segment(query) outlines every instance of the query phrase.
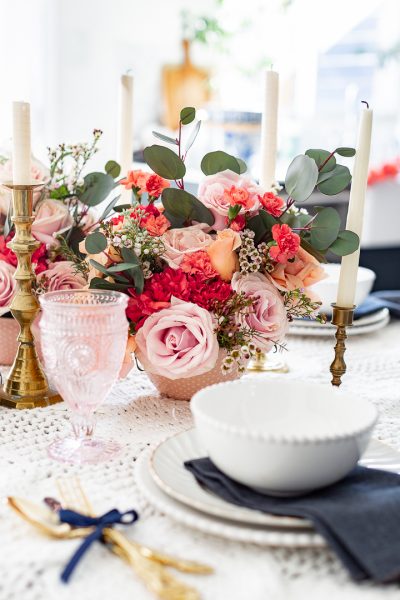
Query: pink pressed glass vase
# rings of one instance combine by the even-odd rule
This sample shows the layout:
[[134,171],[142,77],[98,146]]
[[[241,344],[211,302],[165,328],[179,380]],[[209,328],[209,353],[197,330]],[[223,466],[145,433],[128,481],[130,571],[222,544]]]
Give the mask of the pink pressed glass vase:
[[128,298],[119,292],[98,290],[66,290],[47,293],[40,297],[42,316],[40,323],[42,351],[46,370],[53,384],[71,410],[73,436],[54,441],[49,448],[50,456],[61,461],[80,463],[96,463],[110,458],[121,449],[115,441],[97,439],[93,437],[94,423],[94,411],[104,400],[118,376],[124,357],[128,332],[128,324],[125,313]]

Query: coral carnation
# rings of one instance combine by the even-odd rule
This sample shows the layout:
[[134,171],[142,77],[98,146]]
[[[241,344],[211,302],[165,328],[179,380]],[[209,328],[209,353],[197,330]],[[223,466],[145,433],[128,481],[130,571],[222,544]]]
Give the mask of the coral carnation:
[[232,206],[239,205],[247,210],[253,209],[255,202],[254,198],[250,195],[249,191],[245,188],[232,185],[230,188],[225,190],[224,195],[227,202]]
[[300,246],[300,238],[298,234],[294,233],[290,227],[286,224],[281,225],[277,224],[272,227],[273,238],[277,243],[277,245],[271,247],[269,253],[271,258],[277,262],[284,263],[294,258]]
[[170,182],[166,180],[157,174],[154,174],[149,176],[146,182],[146,190],[149,194],[151,196],[155,198],[159,197],[164,189],[170,187]]
[[193,253],[186,254],[180,264],[180,268],[186,273],[191,274],[200,274],[207,278],[212,278],[218,275],[217,271],[215,270],[207,253],[207,252],[201,250]]
[[260,202],[265,209],[268,213],[275,217],[280,217],[282,211],[285,204],[284,200],[280,197],[270,192],[266,192],[263,196],[259,196]]
[[146,188],[147,181],[150,175],[141,170],[137,170],[133,171],[128,171],[127,177],[119,182],[122,185],[124,185],[125,189],[134,189],[142,193],[147,191]]
[[171,224],[169,220],[163,215],[155,216],[150,214],[143,217],[141,221],[141,226],[145,228],[151,236],[161,236],[167,231]]

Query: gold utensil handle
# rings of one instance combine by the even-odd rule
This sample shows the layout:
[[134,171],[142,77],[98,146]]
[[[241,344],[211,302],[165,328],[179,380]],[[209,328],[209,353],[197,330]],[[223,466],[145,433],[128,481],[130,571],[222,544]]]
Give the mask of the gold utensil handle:
[[131,565],[150,591],[154,592],[161,600],[200,600],[199,593],[193,588],[178,580],[173,576],[160,564],[143,556],[140,551],[131,544],[129,540],[118,531],[110,528],[106,528],[103,533],[106,541],[111,543],[115,552],[126,559]]
[[183,572],[194,574],[210,574],[214,573],[214,569],[211,566],[194,561],[190,561],[174,557],[152,549],[138,543],[130,541],[130,543],[135,545],[143,556],[166,566],[169,566]]

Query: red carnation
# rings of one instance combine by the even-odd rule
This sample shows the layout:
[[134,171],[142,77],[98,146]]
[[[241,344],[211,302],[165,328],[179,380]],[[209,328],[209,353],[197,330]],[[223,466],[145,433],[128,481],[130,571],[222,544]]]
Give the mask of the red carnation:
[[165,188],[170,187],[170,183],[157,174],[154,174],[149,176],[146,183],[146,190],[152,198],[158,198],[162,192]]
[[280,197],[270,192],[267,192],[262,196],[259,195],[260,202],[265,209],[268,213],[275,217],[280,217],[282,211],[285,204],[284,200]]

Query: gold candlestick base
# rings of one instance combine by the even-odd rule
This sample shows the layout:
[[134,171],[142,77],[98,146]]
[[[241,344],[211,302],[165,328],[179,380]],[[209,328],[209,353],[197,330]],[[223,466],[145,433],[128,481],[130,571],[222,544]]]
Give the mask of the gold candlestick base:
[[8,246],[16,253],[18,260],[18,264],[14,277],[17,283],[17,290],[10,307],[11,313],[20,325],[20,332],[18,338],[19,345],[15,359],[5,383],[0,389],[0,405],[10,408],[25,409],[45,406],[61,401],[61,397],[50,389],[38,358],[32,333],[31,326],[39,310],[39,303],[32,291],[32,282],[35,276],[32,270],[31,261],[32,254],[40,244],[32,237],[31,228],[33,220],[33,191],[43,186],[43,184],[15,185],[8,183],[4,186],[13,191],[13,215],[12,220],[15,225],[15,236]]
[[344,360],[344,354],[346,350],[345,340],[347,339],[346,328],[352,326],[355,306],[349,308],[339,307],[334,303],[332,304],[333,310],[331,323],[337,327],[336,335],[335,357],[330,367],[330,371],[332,374],[332,385],[339,386],[342,384],[341,379],[346,371],[346,364]]
[[255,358],[250,361],[247,367],[247,371],[254,372],[269,372],[286,373],[290,370],[288,366],[283,359],[277,357],[276,353],[272,357],[262,352],[257,352]]

